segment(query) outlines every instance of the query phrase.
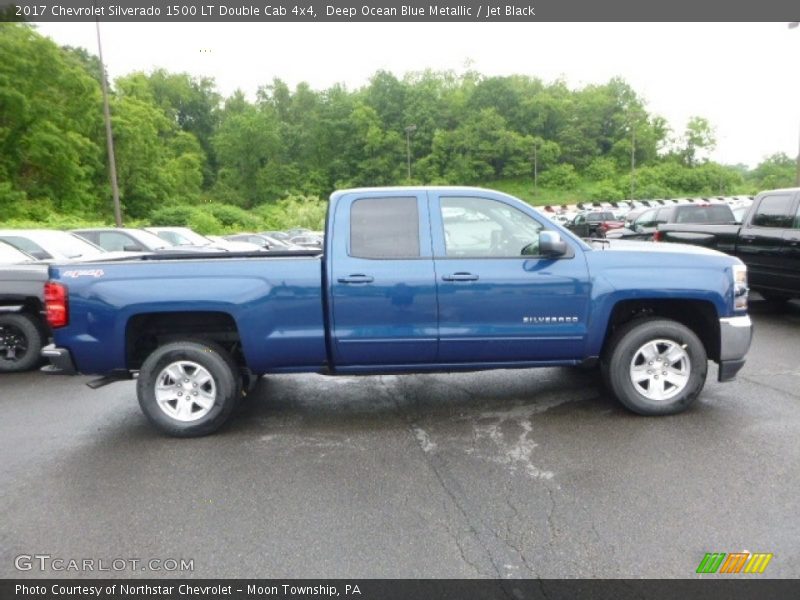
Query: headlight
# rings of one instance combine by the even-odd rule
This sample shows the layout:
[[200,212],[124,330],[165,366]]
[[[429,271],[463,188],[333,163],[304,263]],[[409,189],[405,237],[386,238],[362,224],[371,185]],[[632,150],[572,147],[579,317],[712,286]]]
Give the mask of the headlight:
[[747,267],[742,264],[737,264],[732,267],[734,290],[734,310],[746,310],[748,306],[748,297],[749,291],[747,279]]

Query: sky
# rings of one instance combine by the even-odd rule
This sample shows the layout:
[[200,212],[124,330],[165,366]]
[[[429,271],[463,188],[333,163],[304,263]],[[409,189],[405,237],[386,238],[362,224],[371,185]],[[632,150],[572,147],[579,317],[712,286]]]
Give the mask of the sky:
[[[240,88],[253,100],[257,89],[277,77],[292,85],[305,81],[317,90],[342,82],[352,89],[363,86],[378,69],[389,70],[399,77],[408,72],[426,69],[463,71],[470,67],[484,75],[525,74],[549,82],[560,78],[573,88],[623,77],[645,101],[649,112],[665,117],[675,132],[682,132],[688,119],[695,115],[707,118],[715,129],[718,143],[710,158],[726,164],[744,163],[752,168],[765,157],[780,151],[796,157],[800,130],[800,79],[794,74],[800,53],[800,31],[781,23],[765,23],[253,23],[101,23],[104,58],[111,79],[138,70],[148,71],[158,68],[215,78],[220,93],[226,96]],[[38,30],[62,45],[80,46],[97,53],[95,22],[78,23],[39,23]]]

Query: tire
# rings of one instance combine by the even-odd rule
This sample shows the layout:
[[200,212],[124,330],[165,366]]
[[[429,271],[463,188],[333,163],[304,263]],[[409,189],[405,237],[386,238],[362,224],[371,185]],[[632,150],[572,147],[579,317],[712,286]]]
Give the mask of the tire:
[[667,415],[680,413],[688,408],[698,396],[704,385],[708,368],[705,348],[695,333],[685,326],[673,320],[658,318],[636,319],[622,327],[609,340],[602,365],[604,381],[609,389],[623,405],[632,411],[641,415]]
[[149,421],[163,432],[176,437],[196,437],[213,433],[225,424],[241,397],[241,379],[238,367],[227,352],[220,346],[212,342],[187,340],[169,343],[159,347],[146,359],[141,368],[137,382],[137,394],[140,406]]
[[44,334],[39,324],[33,316],[23,313],[0,313],[0,373],[22,372],[35,368],[41,361],[40,353],[44,342]]

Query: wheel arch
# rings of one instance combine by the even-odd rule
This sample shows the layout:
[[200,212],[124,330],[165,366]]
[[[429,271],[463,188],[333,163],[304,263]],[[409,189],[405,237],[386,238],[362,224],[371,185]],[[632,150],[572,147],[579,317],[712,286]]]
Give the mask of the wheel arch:
[[695,333],[703,344],[709,359],[719,362],[720,356],[720,331],[719,318],[716,307],[711,301],[691,299],[659,299],[641,299],[621,300],[614,305],[611,312],[606,331],[601,355],[605,355],[608,349],[608,345],[615,332],[622,326],[636,319],[655,317],[670,319],[683,324]]
[[171,342],[192,340],[214,342],[226,350],[239,367],[246,367],[246,360],[241,347],[241,336],[235,319],[231,314],[221,311],[181,311],[179,312],[153,312],[137,314],[128,319],[125,329],[125,351],[126,369],[131,370],[138,370],[150,354],[158,347]]

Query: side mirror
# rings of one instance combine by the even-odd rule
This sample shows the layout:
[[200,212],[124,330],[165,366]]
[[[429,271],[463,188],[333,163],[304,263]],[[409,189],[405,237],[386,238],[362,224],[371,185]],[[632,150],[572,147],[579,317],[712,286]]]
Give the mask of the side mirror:
[[541,255],[546,256],[561,256],[567,253],[567,244],[563,241],[558,233],[554,231],[544,231],[540,233],[539,242],[539,250]]

